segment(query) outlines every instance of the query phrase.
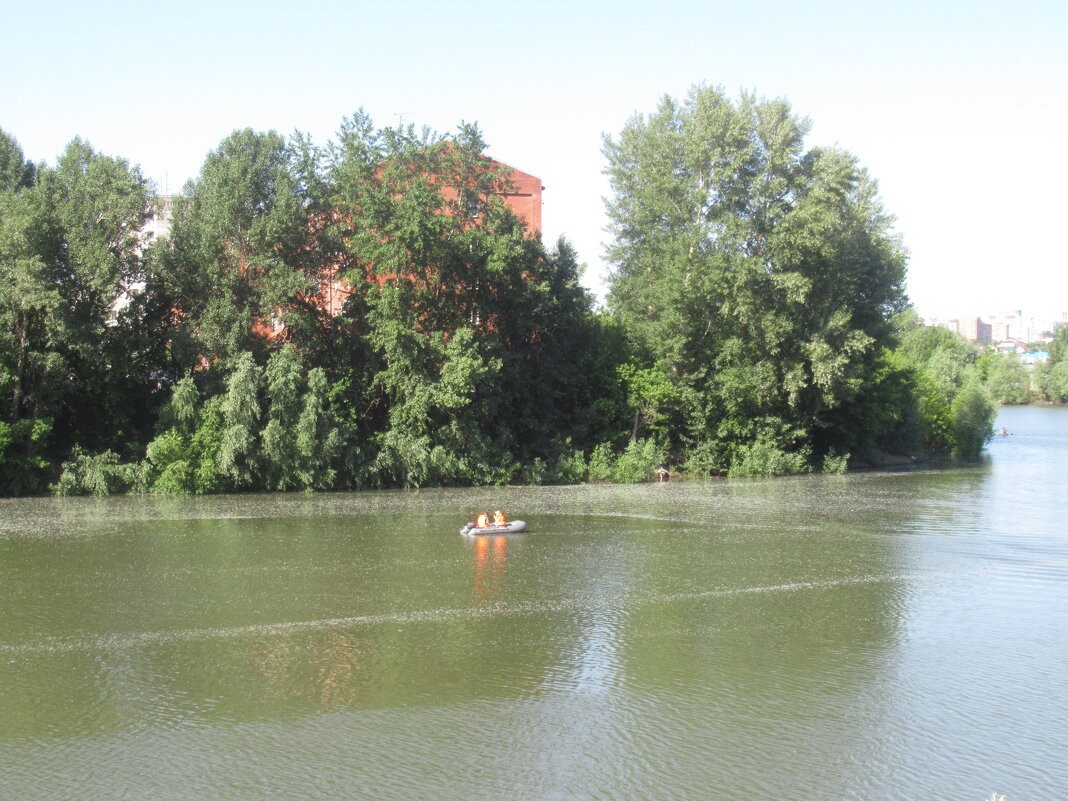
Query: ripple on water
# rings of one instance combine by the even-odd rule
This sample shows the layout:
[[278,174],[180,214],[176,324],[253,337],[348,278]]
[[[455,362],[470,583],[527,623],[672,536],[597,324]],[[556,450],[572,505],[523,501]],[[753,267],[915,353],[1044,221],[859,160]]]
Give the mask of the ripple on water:
[[[15,700],[0,707],[0,785],[16,798],[374,798],[645,799],[832,797],[889,799],[905,787],[920,798],[982,798],[995,789],[1016,798],[1058,798],[1068,794],[1059,756],[1068,750],[1065,621],[1068,615],[1064,498],[1021,490],[1035,475],[1023,432],[985,463],[968,468],[629,487],[510,488],[301,497],[4,502],[0,510],[0,687]],[[455,534],[471,510],[499,505],[532,522],[531,535],[480,546]]]

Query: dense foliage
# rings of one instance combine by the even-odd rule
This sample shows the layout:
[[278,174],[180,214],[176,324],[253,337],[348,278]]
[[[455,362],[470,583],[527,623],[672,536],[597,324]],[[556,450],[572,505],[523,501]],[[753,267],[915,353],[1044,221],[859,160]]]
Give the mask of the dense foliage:
[[967,458],[975,458],[993,433],[994,403],[982,381],[977,366],[978,352],[974,345],[959,335],[940,327],[924,327],[910,310],[898,320],[902,333],[898,353],[902,358],[900,363],[909,365],[909,380],[915,388],[913,394],[918,406],[915,418],[924,449],[933,453],[950,453]]
[[95,451],[117,448],[132,457],[153,424],[154,363],[167,343],[152,336],[143,306],[127,294],[143,273],[138,234],[149,215],[151,192],[141,174],[124,160],[102,156],[75,138],[52,168],[25,163],[19,143],[0,130],[0,492],[14,494],[38,490],[46,467],[56,454],[77,445]]
[[14,138],[0,132],[0,494],[145,492],[186,493],[530,482],[641,481],[661,472],[737,476],[844,470],[849,458],[874,459],[885,453],[976,455],[989,430],[989,400],[973,378],[975,359],[901,316],[905,257],[870,180],[849,153],[804,147],[805,124],[782,101],[728,100],[717,90],[698,88],[681,104],[667,98],[653,116],[631,120],[617,140],[606,140],[613,231],[610,309],[597,311],[579,283],[579,257],[563,238],[549,249],[504,204],[510,169],[488,159],[479,129],[464,124],[451,137],[409,127],[377,129],[362,112],[344,121],[336,140],[321,148],[302,136],[237,130],[220,143],[175,201],[170,236],[151,242],[141,232],[158,202],[139,169],[74,140],[54,166],[28,163]]
[[1068,362],[1065,358],[1068,354],[1068,326],[1061,325],[1051,340],[1027,344],[1027,354],[1022,353],[1023,347],[1018,341],[1010,343],[1014,349],[1006,352],[997,351],[992,345],[985,348],[976,361],[977,372],[995,403],[1006,405],[1037,403],[1068,404]]
[[878,391],[881,352],[892,342],[892,315],[904,307],[905,256],[878,201],[875,185],[849,153],[803,146],[808,124],[794,115],[784,100],[767,101],[744,95],[734,103],[715,88],[698,87],[681,103],[666,97],[653,115],[633,117],[617,140],[606,139],[607,170],[614,192],[608,208],[615,240],[608,253],[615,266],[609,301],[632,335],[640,368],[628,374],[658,387],[654,397],[638,388],[635,393],[672,423],[663,440],[674,452],[688,455],[691,470],[740,474],[794,472],[865,445],[857,431],[873,424],[864,418],[845,425],[843,415],[881,412],[870,396]]
[[1062,325],[1057,331],[1052,342],[1048,346],[1049,360],[1044,364],[1038,365],[1032,376],[1032,387],[1035,395],[1048,402],[1064,404],[1068,402],[1068,325]]

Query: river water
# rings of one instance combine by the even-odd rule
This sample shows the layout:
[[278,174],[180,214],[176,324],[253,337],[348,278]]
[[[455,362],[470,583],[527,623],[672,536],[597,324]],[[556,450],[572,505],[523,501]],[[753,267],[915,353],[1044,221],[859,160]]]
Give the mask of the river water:
[[[998,416],[1010,435],[994,439],[982,464],[957,468],[705,483],[192,498],[38,499],[0,501],[0,799],[58,799],[672,799],[923,799],[983,801],[996,791],[1016,801],[1068,799],[1068,409],[1008,408]],[[498,507],[530,523],[529,534],[472,538],[457,531],[478,510]]]

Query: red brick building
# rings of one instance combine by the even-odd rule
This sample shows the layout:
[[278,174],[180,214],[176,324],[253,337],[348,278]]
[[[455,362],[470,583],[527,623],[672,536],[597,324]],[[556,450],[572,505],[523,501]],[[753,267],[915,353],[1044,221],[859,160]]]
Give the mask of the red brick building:
[[[540,236],[542,223],[542,193],[544,189],[540,178],[510,167],[494,160],[487,159],[487,169],[494,170],[504,167],[510,170],[507,174],[508,192],[500,194],[506,206],[523,222],[528,234]],[[320,289],[323,309],[333,318],[341,314],[345,301],[352,292],[345,284],[344,280],[337,276],[331,276],[323,281]],[[267,336],[276,337],[280,334],[282,325],[275,323]],[[446,197],[455,197],[455,193],[450,190],[445,190]]]
[[[503,195],[504,202],[510,210],[523,220],[529,233],[540,234],[542,227],[542,193],[544,189],[540,178],[518,170],[513,169],[508,177],[513,188],[512,192]],[[496,162],[492,162],[493,168],[500,165]]]

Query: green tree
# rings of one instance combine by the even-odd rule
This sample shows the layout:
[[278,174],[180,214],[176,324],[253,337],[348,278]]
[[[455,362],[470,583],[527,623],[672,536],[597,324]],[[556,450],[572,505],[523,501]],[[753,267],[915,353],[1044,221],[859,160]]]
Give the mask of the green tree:
[[292,345],[286,345],[271,356],[266,366],[267,423],[261,434],[264,480],[267,488],[274,490],[288,490],[297,486],[297,458],[296,425],[301,412],[300,400],[302,379],[300,362]]
[[924,373],[920,373],[918,380],[918,401],[919,411],[922,422],[922,446],[929,453],[947,456],[957,450],[957,442],[952,407],[952,398],[948,399],[935,382]]
[[510,479],[520,460],[554,458],[564,451],[568,436],[584,434],[588,427],[574,400],[590,392],[590,378],[575,374],[574,337],[586,335],[591,300],[578,283],[578,265],[572,248],[564,240],[550,253],[505,206],[501,196],[509,190],[508,169],[483,155],[485,145],[477,128],[464,124],[450,137],[408,128],[376,130],[362,112],[344,123],[326,175],[335,191],[330,241],[342,244],[339,269],[351,290],[345,313],[364,347],[353,349],[352,369],[369,377],[371,417],[357,420],[374,455],[364,461],[370,471],[363,480],[393,484],[500,482]]
[[619,366],[619,376],[627,390],[627,404],[633,411],[633,420],[631,430],[631,439],[635,441],[644,429],[660,433],[661,441],[666,441],[668,437],[671,412],[677,410],[680,403],[679,391],[675,384],[669,381],[664,370],[656,367],[642,368],[632,363]]
[[952,407],[955,441],[955,454],[967,459],[977,459],[984,445],[989,441],[993,434],[993,426],[996,410],[990,396],[977,380],[972,380],[965,384],[953,400]]
[[60,352],[60,316],[62,312],[62,296],[49,268],[50,254],[54,250],[55,226],[49,215],[41,192],[2,190],[0,194],[0,352],[0,389],[4,393],[0,413],[11,423],[25,416],[54,414],[59,409],[53,399],[66,366]]
[[386,423],[375,439],[379,449],[373,465],[380,482],[405,486],[441,484],[504,482],[515,468],[506,451],[481,431],[481,422],[493,416],[493,387],[498,383],[501,361],[485,354],[470,327],[456,329],[447,339],[441,331],[424,335],[418,331],[414,304],[402,285],[386,287],[373,300],[369,322],[371,329],[370,339],[382,355],[383,368],[375,378],[389,411]]
[[16,192],[33,184],[36,168],[34,164],[26,161],[21,147],[17,140],[0,127],[0,191],[9,191]]
[[299,175],[304,151],[275,132],[259,133],[247,129],[234,132],[207,156],[199,176],[185,187],[184,196],[176,199],[170,245],[156,263],[151,287],[175,308],[173,339],[187,366],[194,366],[201,359],[225,364],[247,350],[265,359],[267,342],[282,335],[303,293],[314,293],[317,277],[306,271],[311,248],[310,187]]
[[182,436],[176,429],[170,428],[152,440],[146,448],[146,462],[148,470],[150,492],[171,495],[195,493],[197,489],[196,470],[196,455],[190,446],[188,438]]
[[214,492],[223,487],[223,477],[217,466],[217,457],[222,443],[224,427],[221,409],[225,396],[217,396],[204,403],[192,377],[187,375],[174,386],[171,398],[162,409],[159,422],[160,433],[148,446],[146,452],[147,473],[150,492],[162,494],[198,494]]
[[313,368],[308,374],[306,390],[300,415],[296,423],[296,447],[297,461],[296,478],[297,486],[306,490],[327,489],[334,485],[337,472],[331,465],[342,447],[342,434],[329,407],[328,382],[325,371],[321,368]]
[[23,495],[35,493],[43,487],[45,472],[49,464],[45,455],[45,448],[50,430],[50,421],[25,418],[14,423],[8,423],[0,420],[0,495]]
[[219,409],[222,419],[221,439],[216,456],[216,466],[231,488],[241,490],[254,488],[260,472],[260,451],[257,437],[262,410],[259,398],[259,390],[262,372],[250,352],[239,354],[235,369],[226,380],[227,389]]
[[1068,355],[1068,325],[1062,325],[1056,329],[1053,341],[1049,345],[1047,349],[1050,355],[1049,364],[1055,365],[1065,360]]
[[1001,404],[1025,404],[1031,401],[1031,379],[1029,371],[1016,354],[1000,356],[990,367],[987,382],[987,386],[995,402]]
[[143,492],[145,487],[145,475],[141,465],[121,462],[120,455],[109,449],[97,454],[91,454],[75,445],[71,452],[69,460],[63,463],[61,476],[51,488],[54,494],[63,496],[92,494],[102,496],[130,491]]
[[625,321],[639,356],[677,387],[689,420],[675,436],[676,444],[721,451],[727,463],[745,456],[757,441],[787,453],[800,453],[829,424],[835,410],[854,400],[877,366],[882,347],[891,341],[893,314],[903,307],[904,254],[877,196],[875,184],[849,153],[803,146],[809,123],[794,116],[785,100],[766,101],[747,95],[732,103],[719,89],[696,87],[682,104],[666,97],[653,115],[632,117],[617,140],[606,138],[604,147],[613,194],[607,205],[614,239],[607,254],[614,266],[609,303]]
[[156,403],[149,377],[155,368],[131,294],[143,279],[142,246],[139,233],[149,213],[151,193],[140,172],[122,159],[103,156],[77,138],[65,150],[54,168],[19,169],[17,153],[7,158],[5,188],[0,190],[0,383],[4,396],[3,413],[10,422],[25,418],[52,419],[57,448],[64,452],[76,441],[91,449],[112,447],[139,451]]
[[1051,365],[1047,363],[1037,376],[1040,390],[1047,399],[1055,403],[1068,403],[1068,360],[1061,360]]
[[982,385],[981,369],[993,374],[997,369],[998,361],[979,356],[975,346],[961,336],[942,327],[922,325],[912,310],[896,318],[901,331],[900,344],[893,356],[911,372],[918,406],[918,426],[923,450],[933,455],[975,458],[992,434],[992,426],[995,410],[989,394]]
[[340,447],[342,437],[329,409],[328,382],[323,368],[313,368],[305,379],[295,350],[292,345],[287,345],[271,356],[266,369],[267,423],[261,434],[264,482],[267,489],[276,490],[302,489],[307,490],[328,488],[333,482],[337,472],[330,466]]
[[824,450],[838,449],[841,453],[850,453],[860,461],[878,464],[887,455],[915,455],[920,451],[923,441],[923,420],[920,410],[921,380],[900,349],[884,349],[872,373],[868,376],[854,400],[841,406],[830,415],[828,428],[819,434],[829,444]]

